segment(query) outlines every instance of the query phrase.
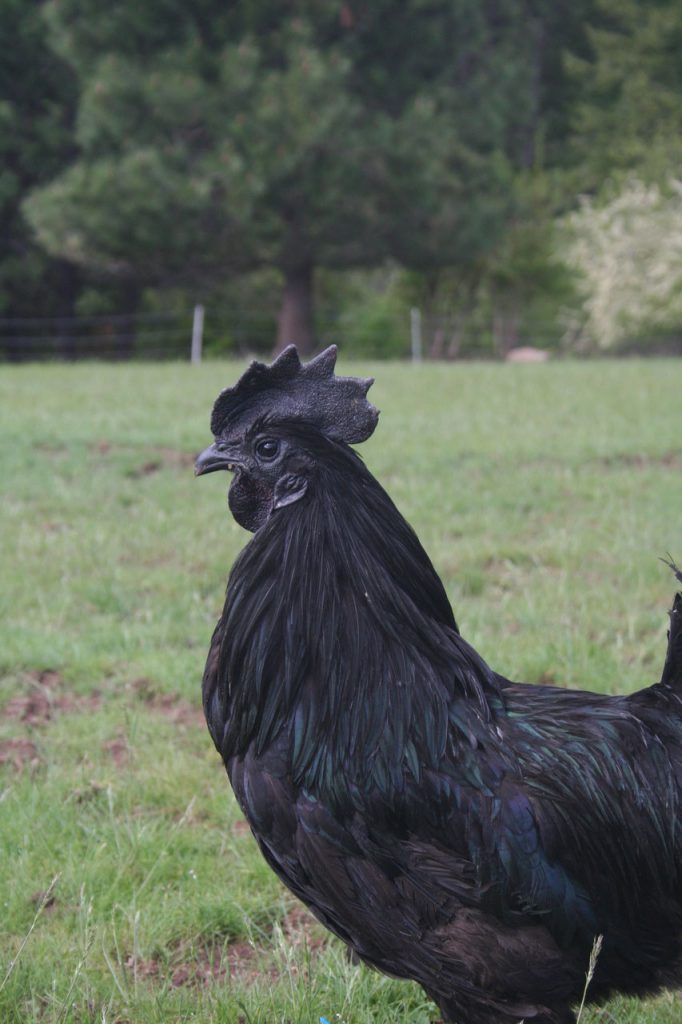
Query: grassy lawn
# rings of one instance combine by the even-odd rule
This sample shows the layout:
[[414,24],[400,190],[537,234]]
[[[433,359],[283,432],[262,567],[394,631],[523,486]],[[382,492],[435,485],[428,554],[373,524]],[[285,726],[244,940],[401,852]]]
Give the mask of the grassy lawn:
[[[193,1020],[214,1024],[317,1024],[323,1015],[333,1024],[428,1024],[439,1017],[418,988],[349,965],[342,949],[286,893],[266,868],[239,813],[200,714],[200,681],[206,648],[221,606],[228,567],[247,539],[225,508],[226,475],[193,480],[192,457],[209,441],[208,418],[213,398],[240,370],[235,364],[3,367],[0,372],[1,547],[0,633],[0,1022],[124,1024]],[[657,559],[668,551],[682,561],[682,360],[535,365],[341,366],[341,372],[377,375],[371,397],[383,412],[376,436],[362,448],[368,463],[415,527],[446,583],[461,629],[490,662],[509,676],[620,693],[655,682],[662,662],[673,578]],[[591,1024],[672,1024],[682,1019],[682,999],[667,995],[646,1004],[619,1000],[582,1018]]]

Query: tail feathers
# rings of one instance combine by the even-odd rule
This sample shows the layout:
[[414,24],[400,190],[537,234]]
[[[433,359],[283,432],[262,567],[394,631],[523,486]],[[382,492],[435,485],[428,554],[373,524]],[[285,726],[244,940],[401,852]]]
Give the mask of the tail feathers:
[[672,558],[669,552],[666,558],[661,558],[660,560],[671,569],[676,578],[678,582],[682,582],[682,570],[680,570]]
[[[670,626],[668,634],[668,644],[666,658],[661,679],[662,684],[669,687],[682,690],[682,593],[678,592],[675,596],[672,608],[670,612]],[[662,559],[671,569],[678,581],[682,583],[682,572],[668,555],[668,559]]]

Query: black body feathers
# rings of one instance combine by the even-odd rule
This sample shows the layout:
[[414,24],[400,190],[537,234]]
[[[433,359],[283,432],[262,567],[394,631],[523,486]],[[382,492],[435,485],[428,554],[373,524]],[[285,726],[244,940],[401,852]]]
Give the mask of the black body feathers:
[[[601,933],[605,940],[589,996],[599,999],[613,989],[640,993],[682,983],[682,823],[679,818],[682,755],[682,598],[676,600],[662,682],[627,699],[513,683],[496,674],[460,636],[442,584],[413,531],[353,451],[304,422],[275,422],[258,426],[282,463],[275,472],[255,464],[259,440],[244,439],[249,454],[237,472],[240,500],[271,493],[270,511],[231,570],[224,611],[214,635],[204,678],[204,708],[213,740],[224,759],[235,793],[266,859],[285,883],[368,964],[423,984],[449,1022],[460,1024],[569,1024],[580,996],[593,939]],[[278,507],[277,483],[285,474],[296,478],[296,498]]]

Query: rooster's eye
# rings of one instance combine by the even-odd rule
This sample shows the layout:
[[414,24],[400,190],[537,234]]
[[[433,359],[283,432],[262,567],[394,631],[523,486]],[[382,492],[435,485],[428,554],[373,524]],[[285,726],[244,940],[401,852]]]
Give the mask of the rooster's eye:
[[275,458],[279,451],[279,442],[272,439],[265,439],[258,442],[255,447],[255,451],[258,457],[265,460],[271,460]]

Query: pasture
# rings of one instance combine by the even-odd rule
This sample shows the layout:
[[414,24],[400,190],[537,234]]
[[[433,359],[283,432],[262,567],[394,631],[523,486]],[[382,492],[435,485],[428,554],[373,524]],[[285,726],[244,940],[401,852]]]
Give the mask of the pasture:
[[[4,366],[0,375],[2,584],[0,596],[0,1019],[5,1024],[154,1024],[194,1020],[209,1024],[347,1024],[429,1024],[439,1016],[416,986],[387,979],[349,964],[344,952],[282,888],[262,861],[234,801],[200,714],[200,680],[209,637],[221,607],[228,568],[247,538],[225,508],[226,474],[193,479],[193,456],[209,442],[208,412],[219,389],[235,380],[241,366],[218,362],[201,365]],[[660,672],[674,579],[657,558],[669,551],[682,562],[682,361],[552,363],[541,366],[348,364],[341,358],[339,372],[376,375],[370,396],[382,411],[377,435],[361,448],[369,466],[414,526],[446,584],[461,630],[490,663],[511,677],[622,693],[656,681]],[[682,1019],[682,998],[665,995],[646,1004],[619,1000],[582,1016],[590,1024],[672,1024]]]

